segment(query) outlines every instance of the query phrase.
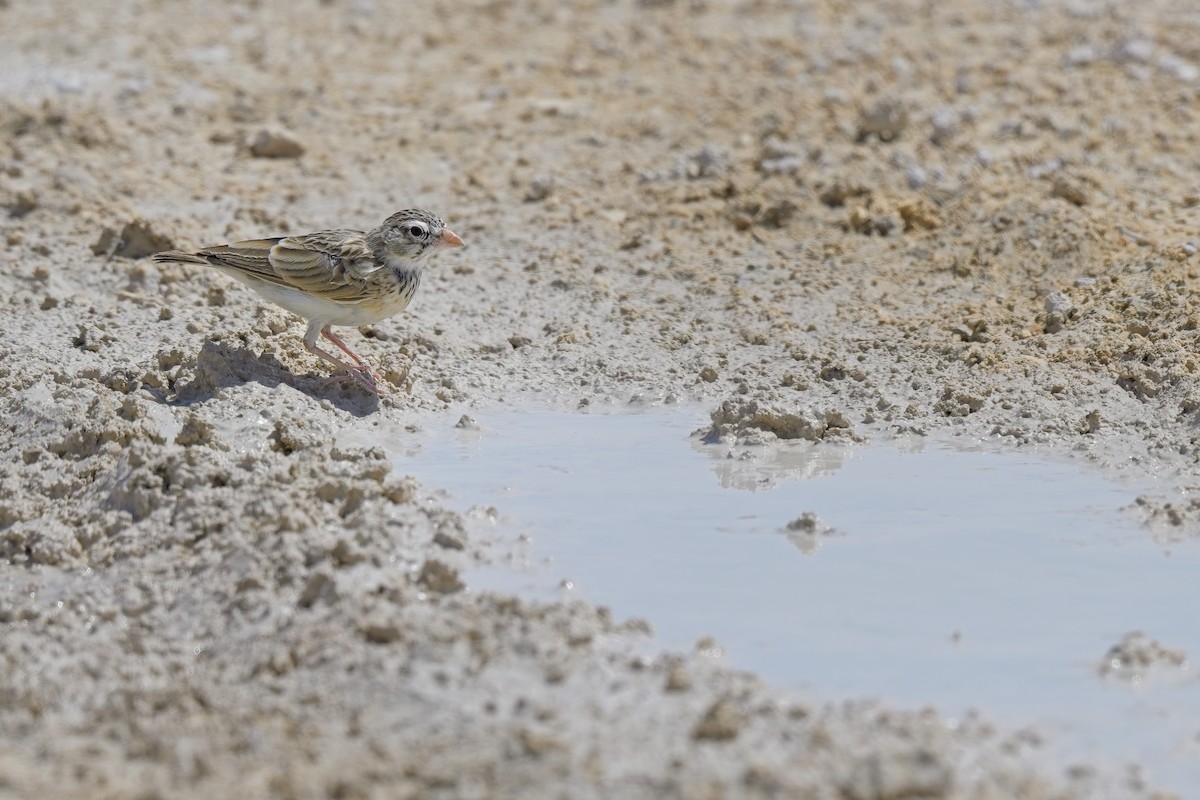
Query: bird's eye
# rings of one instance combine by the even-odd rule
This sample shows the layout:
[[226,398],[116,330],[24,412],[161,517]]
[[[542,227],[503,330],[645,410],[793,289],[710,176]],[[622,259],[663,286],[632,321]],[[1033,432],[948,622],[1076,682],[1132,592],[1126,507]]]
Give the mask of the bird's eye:
[[421,238],[428,234],[424,226],[417,224],[413,224],[407,229],[410,235],[415,238]]

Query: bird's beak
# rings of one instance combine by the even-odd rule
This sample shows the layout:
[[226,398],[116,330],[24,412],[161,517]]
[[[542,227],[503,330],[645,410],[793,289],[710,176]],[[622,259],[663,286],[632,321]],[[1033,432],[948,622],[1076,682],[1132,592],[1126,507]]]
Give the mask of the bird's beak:
[[463,247],[466,245],[459,236],[449,229],[444,229],[440,239],[440,245],[444,247]]

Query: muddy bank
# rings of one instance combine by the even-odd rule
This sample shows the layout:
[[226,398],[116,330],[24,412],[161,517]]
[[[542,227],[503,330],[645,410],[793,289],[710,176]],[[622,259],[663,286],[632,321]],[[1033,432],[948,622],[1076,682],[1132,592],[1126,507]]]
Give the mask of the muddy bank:
[[[1197,12],[1185,4],[742,3],[674,1],[575,4],[284,3],[7,4],[0,15],[0,197],[3,214],[0,518],[0,727],[11,744],[0,757],[0,792],[13,796],[561,796],[687,797],[1138,796],[1144,779],[1133,769],[1117,784],[1037,757],[1038,731],[994,732],[983,716],[951,729],[937,713],[793,698],[697,653],[635,656],[646,626],[579,603],[537,604],[470,591],[459,577],[469,566],[502,561],[519,544],[473,532],[434,492],[371,448],[342,445],[346,432],[403,431],[449,407],[534,403],[576,409],[692,401],[713,409],[713,442],[855,441],[947,431],[1084,456],[1110,472],[1168,476],[1140,502],[1153,535],[1191,545],[1200,514],[1182,492],[1196,484],[1196,196],[1189,182],[1196,150]],[[470,245],[432,265],[408,314],[346,336],[395,390],[382,400],[336,385],[300,345],[300,323],[212,271],[147,263],[155,250],[335,227],[367,228],[411,205],[438,212]]]

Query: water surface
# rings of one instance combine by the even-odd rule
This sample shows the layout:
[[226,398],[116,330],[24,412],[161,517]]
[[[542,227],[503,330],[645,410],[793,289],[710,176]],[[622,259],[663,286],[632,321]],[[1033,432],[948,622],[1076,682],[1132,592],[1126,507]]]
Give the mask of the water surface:
[[[631,415],[473,410],[480,429],[455,428],[456,415],[430,419],[423,434],[387,443],[399,471],[450,492],[451,506],[495,505],[507,530],[532,536],[534,561],[550,565],[517,574],[495,569],[468,576],[471,586],[545,595],[562,581],[619,617],[646,617],[664,646],[689,650],[701,636],[714,636],[732,666],[753,670],[775,683],[821,697],[877,697],[906,707],[932,704],[951,717],[977,707],[1004,725],[1038,724],[1052,732],[1065,757],[1147,765],[1150,782],[1200,797],[1200,685],[1193,672],[1177,671],[1135,692],[1127,684],[1099,678],[1096,667],[1108,648],[1131,630],[1143,630],[1168,646],[1200,654],[1200,547],[1157,545],[1126,511],[1139,488],[1110,482],[1071,463],[1024,452],[927,444],[915,450],[888,444],[737,448],[703,444],[689,434],[706,423],[702,414],[657,409]],[[805,511],[819,517],[817,534],[787,529]]]

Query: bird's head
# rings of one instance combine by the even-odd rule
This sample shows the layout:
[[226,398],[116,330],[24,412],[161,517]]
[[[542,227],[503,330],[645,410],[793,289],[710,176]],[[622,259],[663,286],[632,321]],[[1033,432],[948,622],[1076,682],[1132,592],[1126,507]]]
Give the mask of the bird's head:
[[410,209],[395,213],[377,230],[378,242],[390,260],[401,262],[411,262],[414,266],[423,264],[436,250],[464,246],[462,239],[447,227],[442,219],[424,210]]

